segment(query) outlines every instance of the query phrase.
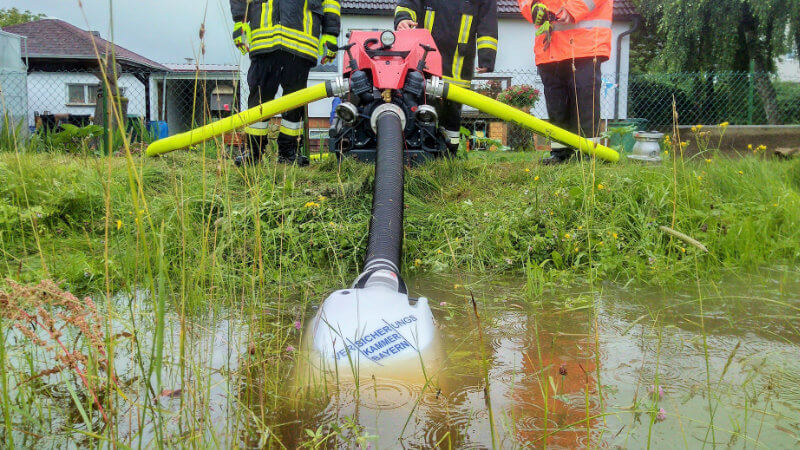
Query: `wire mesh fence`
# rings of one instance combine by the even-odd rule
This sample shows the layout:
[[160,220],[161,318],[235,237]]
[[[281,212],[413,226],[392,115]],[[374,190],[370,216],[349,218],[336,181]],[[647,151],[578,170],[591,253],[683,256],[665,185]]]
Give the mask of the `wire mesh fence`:
[[[673,124],[674,112],[680,125],[729,123],[733,125],[800,124],[800,79],[777,79],[774,75],[730,72],[664,73],[628,75],[603,74],[600,95],[602,127],[630,125],[651,129],[667,129]],[[153,139],[185,131],[213,120],[233,114],[245,107],[248,91],[240,70],[231,66],[190,66],[166,72],[138,72],[127,70],[120,74],[117,84],[128,128],[134,139]],[[4,119],[33,134],[60,129],[65,123],[79,126],[104,124],[98,101],[103,92],[99,76],[89,71],[74,70],[0,72],[0,106]],[[482,136],[498,140],[514,148],[536,146],[533,134],[512,124],[505,124],[474,109],[464,108],[464,125],[474,137]],[[543,88],[539,75],[533,70],[498,72],[474,79],[472,89],[492,97],[513,86],[527,85],[541,92]],[[329,102],[311,106],[311,133],[323,139],[330,110]],[[538,117],[547,118],[545,99],[543,94],[529,111]]]

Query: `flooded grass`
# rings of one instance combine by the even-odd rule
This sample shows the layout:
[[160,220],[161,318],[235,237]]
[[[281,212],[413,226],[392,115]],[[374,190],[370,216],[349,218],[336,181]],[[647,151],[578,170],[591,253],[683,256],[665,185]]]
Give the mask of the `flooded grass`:
[[541,167],[533,154],[471,154],[469,159],[433,163],[408,171],[404,264],[412,292],[429,297],[434,306],[443,349],[439,364],[424,368],[422,379],[350,379],[347,367],[336,367],[308,382],[299,375],[305,359],[303,329],[324,294],[348,284],[361,266],[369,217],[372,167],[348,161],[338,167],[333,160],[303,170],[271,165],[240,172],[214,153],[180,154],[148,160],[135,156],[101,158],[17,150],[0,154],[0,240],[2,287],[2,439],[6,447],[367,447],[507,447],[684,446],[790,447],[798,444],[800,305],[800,163],[744,158],[676,158],[661,166],[578,164],[560,168]]

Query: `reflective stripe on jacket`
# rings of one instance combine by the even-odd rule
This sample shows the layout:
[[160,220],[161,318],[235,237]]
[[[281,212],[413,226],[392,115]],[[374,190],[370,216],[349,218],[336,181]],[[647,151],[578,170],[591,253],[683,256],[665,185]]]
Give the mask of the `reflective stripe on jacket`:
[[340,35],[340,5],[338,0],[230,0],[231,10],[234,22],[248,22],[251,29],[249,46],[251,56],[278,50],[288,51],[302,57],[317,61],[319,57],[319,38],[321,34]]
[[[545,34],[536,37],[534,48],[536,65],[561,61],[575,58],[596,57],[601,61],[610,59],[611,49],[613,9],[613,0],[539,0],[538,3],[544,4],[551,12],[556,13],[563,7],[574,19],[574,23],[552,23],[552,35],[549,47],[545,49]],[[518,0],[522,15],[531,23],[531,7],[538,1],[534,0]]]
[[497,52],[497,0],[399,0],[395,12],[395,29],[401,20],[412,20],[430,31],[442,56],[444,77],[454,83],[468,87],[473,76],[476,53],[478,58],[478,66],[493,71]]

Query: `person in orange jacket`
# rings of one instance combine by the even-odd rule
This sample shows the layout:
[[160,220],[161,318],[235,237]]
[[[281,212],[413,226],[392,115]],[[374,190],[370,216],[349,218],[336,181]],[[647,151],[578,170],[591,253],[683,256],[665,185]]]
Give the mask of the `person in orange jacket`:
[[[601,79],[600,64],[610,58],[612,33],[613,0],[518,0],[521,14],[537,28],[534,47],[535,62],[544,87],[544,92],[549,119],[553,124],[588,138],[593,138],[599,134],[600,122],[600,93]],[[550,157],[543,159],[544,164],[557,164],[569,161],[575,153],[575,149],[553,142]]]

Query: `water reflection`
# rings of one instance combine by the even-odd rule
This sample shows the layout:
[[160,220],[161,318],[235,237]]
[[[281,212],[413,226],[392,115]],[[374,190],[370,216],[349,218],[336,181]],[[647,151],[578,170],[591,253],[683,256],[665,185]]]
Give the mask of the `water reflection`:
[[[484,448],[492,446],[487,391],[495,421],[495,442],[501,447],[541,447],[562,448],[617,445],[628,447],[708,444],[790,446],[800,442],[797,417],[800,410],[799,370],[800,326],[796,307],[800,306],[800,281],[796,277],[779,285],[770,282],[736,281],[681,291],[605,289],[601,292],[563,292],[551,304],[534,308],[513,297],[521,290],[512,284],[473,285],[480,303],[486,361],[482,361],[477,323],[465,295],[449,292],[453,279],[412,280],[417,292],[447,304],[435,311],[446,355],[441,367],[429,374],[429,383],[388,376],[372,380],[328,382],[329,393],[301,416],[295,410],[280,417],[289,424],[278,431],[285,446],[304,442],[303,429],[355,419],[368,434],[378,435],[378,447],[431,448]],[[489,366],[489,386],[484,382],[483,365]]]

